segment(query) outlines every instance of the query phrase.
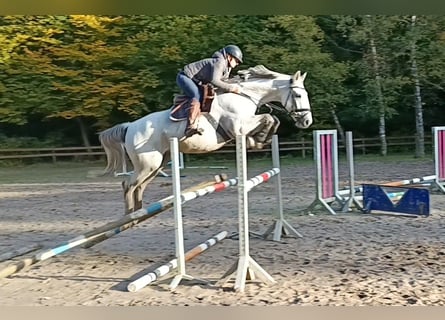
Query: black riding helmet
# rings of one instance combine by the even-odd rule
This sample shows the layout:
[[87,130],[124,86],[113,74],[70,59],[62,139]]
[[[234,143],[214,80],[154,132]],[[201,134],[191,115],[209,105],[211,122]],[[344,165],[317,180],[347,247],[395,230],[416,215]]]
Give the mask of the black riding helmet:
[[228,54],[229,54],[235,58],[241,63],[243,62],[243,54],[241,50],[238,46],[234,45],[226,45],[228,46],[224,47],[224,51]]

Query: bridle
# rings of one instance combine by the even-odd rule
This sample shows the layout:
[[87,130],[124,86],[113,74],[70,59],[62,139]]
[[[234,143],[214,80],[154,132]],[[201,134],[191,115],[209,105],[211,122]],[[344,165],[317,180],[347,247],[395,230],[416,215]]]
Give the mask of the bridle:
[[290,79],[289,86],[288,85],[289,90],[284,106],[287,106],[290,98],[292,102],[292,111],[287,113],[292,119],[295,123],[299,122],[301,120],[300,119],[304,118],[307,112],[311,112],[312,111],[308,108],[302,108],[298,109],[297,106],[296,100],[297,98],[301,98],[301,95],[297,93],[293,90],[294,88],[305,89],[304,87],[296,85],[293,80],[294,79]]
[[301,95],[297,93],[292,89],[296,88],[303,89],[304,91],[305,88],[301,86],[295,85],[293,80],[291,78],[290,80],[289,87],[289,91],[285,102],[285,106],[286,106],[290,98],[292,101],[292,103],[293,111],[289,114],[303,112],[307,112],[312,111],[308,108],[305,108],[297,109],[297,105],[295,100],[298,98],[301,98]]
[[[292,107],[293,111],[289,112],[284,108],[278,106],[272,103],[265,103],[264,105],[269,108],[271,114],[273,109],[281,112],[284,112],[290,116],[294,122],[296,122],[305,115],[301,115],[300,113],[304,112],[308,112],[312,111],[308,108],[297,109],[296,99],[301,97],[301,95],[297,93],[293,90],[294,88],[305,89],[304,87],[295,85],[293,79],[289,79],[289,86],[285,86],[289,89],[285,102],[285,107],[291,98],[292,102]],[[258,110],[261,105],[259,104],[260,100],[255,99],[251,96],[242,92],[238,94],[249,99],[256,105]]]

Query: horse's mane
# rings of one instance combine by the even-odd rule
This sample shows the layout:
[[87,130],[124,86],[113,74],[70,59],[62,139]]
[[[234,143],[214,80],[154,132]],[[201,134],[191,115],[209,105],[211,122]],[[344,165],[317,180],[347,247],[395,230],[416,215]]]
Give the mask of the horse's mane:
[[231,80],[238,81],[243,81],[252,80],[252,78],[257,79],[274,79],[279,77],[283,75],[282,74],[272,71],[268,69],[263,65],[256,65],[258,66],[251,67],[247,69],[238,71],[238,75],[232,78]]

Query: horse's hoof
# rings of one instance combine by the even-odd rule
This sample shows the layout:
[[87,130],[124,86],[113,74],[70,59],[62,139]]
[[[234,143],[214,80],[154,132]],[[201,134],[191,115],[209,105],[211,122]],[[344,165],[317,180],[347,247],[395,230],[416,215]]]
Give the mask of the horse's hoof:
[[250,149],[250,148],[254,148],[256,145],[254,138],[248,136],[247,138],[246,136],[246,147]]
[[256,149],[260,150],[264,148],[264,144],[260,142],[257,142],[255,146]]
[[222,181],[226,181],[228,178],[227,174],[222,173],[222,174],[215,175],[214,178],[216,183],[221,183]]

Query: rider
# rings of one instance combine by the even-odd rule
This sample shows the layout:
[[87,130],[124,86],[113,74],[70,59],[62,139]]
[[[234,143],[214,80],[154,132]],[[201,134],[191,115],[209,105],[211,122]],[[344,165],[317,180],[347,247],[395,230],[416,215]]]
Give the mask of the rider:
[[231,70],[239,64],[243,62],[243,54],[239,47],[235,45],[228,45],[213,54],[211,58],[206,58],[186,65],[178,74],[176,80],[178,85],[191,100],[186,130],[185,131],[185,136],[191,136],[197,133],[202,134],[197,128],[196,119],[200,113],[200,106],[201,94],[198,85],[210,83],[215,86],[229,92],[237,93],[241,93],[241,87],[236,84],[230,84],[223,81],[228,80]]

